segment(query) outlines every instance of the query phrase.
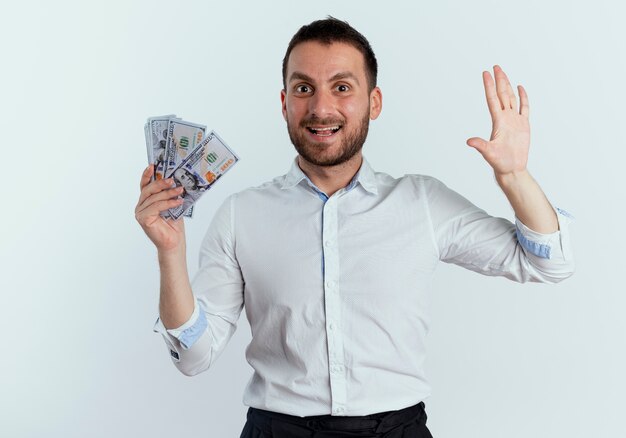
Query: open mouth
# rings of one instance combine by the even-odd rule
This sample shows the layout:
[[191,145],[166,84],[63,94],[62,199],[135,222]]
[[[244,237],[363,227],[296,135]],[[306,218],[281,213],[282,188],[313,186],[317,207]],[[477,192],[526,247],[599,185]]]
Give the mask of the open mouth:
[[323,127],[307,127],[307,130],[313,134],[322,137],[329,137],[333,135],[338,132],[341,128],[343,126],[337,125],[333,126]]

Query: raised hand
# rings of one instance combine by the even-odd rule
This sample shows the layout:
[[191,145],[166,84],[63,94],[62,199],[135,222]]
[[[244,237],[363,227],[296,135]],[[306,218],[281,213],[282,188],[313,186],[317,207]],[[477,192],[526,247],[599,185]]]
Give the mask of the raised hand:
[[489,71],[483,71],[483,80],[487,103],[492,120],[492,130],[490,140],[487,141],[479,137],[473,137],[467,140],[467,144],[479,151],[493,169],[497,177],[526,171],[530,141],[529,108],[528,96],[525,90],[521,85],[517,87],[520,99],[519,110],[516,96],[506,75],[499,65],[494,65],[495,86]]
[[150,165],[143,172],[140,183],[141,193],[135,211],[136,219],[150,239],[155,245],[159,251],[168,251],[180,249],[185,243],[184,222],[182,218],[175,220],[165,220],[160,216],[160,212],[180,205],[183,200],[175,198],[183,192],[183,187],[172,188],[173,183],[171,179],[156,180],[151,182],[151,178],[154,171],[154,165]]

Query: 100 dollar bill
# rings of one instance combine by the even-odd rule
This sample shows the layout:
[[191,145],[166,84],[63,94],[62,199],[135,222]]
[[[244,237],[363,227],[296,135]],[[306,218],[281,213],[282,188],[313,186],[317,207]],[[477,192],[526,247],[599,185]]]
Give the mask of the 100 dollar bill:
[[164,177],[169,178],[172,173],[189,154],[190,152],[194,150],[201,141],[204,136],[206,129],[205,125],[193,123],[178,119],[170,119],[167,128],[166,155],[165,155],[167,164]]
[[173,179],[177,187],[181,186],[185,189],[182,195],[183,205],[168,210],[170,218],[177,219],[182,215],[226,172],[239,160],[237,156],[214,131],[210,132],[188,156],[170,175]]
[[176,118],[176,115],[172,114],[170,115],[158,116],[149,118],[144,128],[145,129],[148,160],[150,164],[154,164],[154,172],[153,179],[159,180],[165,178],[166,164],[166,151],[168,127],[170,120]]
[[[178,119],[170,119],[167,128],[166,155],[166,162],[165,177],[170,177],[172,172],[189,154],[200,142],[204,136],[207,126]],[[191,207],[184,212],[184,216],[189,218],[193,217],[193,207]],[[162,212],[162,216],[166,217],[170,215],[166,212]]]

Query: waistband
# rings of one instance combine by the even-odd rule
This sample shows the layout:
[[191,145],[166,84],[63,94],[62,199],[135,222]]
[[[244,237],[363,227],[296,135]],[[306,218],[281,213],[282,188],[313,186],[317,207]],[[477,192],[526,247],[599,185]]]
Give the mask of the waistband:
[[358,431],[365,430],[377,433],[384,433],[400,425],[414,421],[425,423],[427,418],[424,408],[424,401],[415,405],[395,411],[388,411],[362,416],[337,416],[325,415],[301,417],[249,407],[247,418],[262,430],[271,433],[273,420],[316,431],[326,430],[335,431]]

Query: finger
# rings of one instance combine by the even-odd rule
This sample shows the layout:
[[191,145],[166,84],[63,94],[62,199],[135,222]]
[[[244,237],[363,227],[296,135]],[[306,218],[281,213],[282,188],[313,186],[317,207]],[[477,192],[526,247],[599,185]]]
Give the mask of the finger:
[[496,89],[491,74],[487,71],[483,71],[483,81],[487,103],[491,116],[495,119],[502,109],[500,102],[496,93]]
[[529,117],[529,101],[528,96],[525,89],[520,85],[517,86],[520,97],[520,109],[519,113],[524,116]]
[[182,186],[178,187],[173,187],[169,186],[165,188],[160,189],[153,193],[149,194],[148,195],[147,190],[143,193],[136,207],[136,211],[140,211],[144,209],[153,203],[157,201],[169,199],[174,198],[182,194],[183,190]]
[[181,197],[176,199],[165,200],[153,203],[148,207],[141,211],[136,213],[137,221],[142,225],[144,220],[150,217],[158,216],[162,212],[181,205],[184,201]]
[[496,83],[497,93],[498,96],[502,105],[502,109],[509,109],[513,108],[512,101],[515,97],[507,77],[499,65],[494,65],[494,74]]
[[506,82],[506,89],[509,96],[510,102],[510,108],[512,109],[516,109],[517,105],[517,97],[513,89],[509,79],[505,72],[502,70],[500,66],[497,66],[498,68],[502,73]]
[[154,203],[157,202],[174,198],[182,194],[184,189],[182,186],[162,191],[152,195],[145,199],[146,200],[137,206],[136,211],[139,212],[144,210]]
[[158,180],[151,182],[143,188],[140,194],[139,200],[137,205],[141,204],[150,196],[156,193],[163,191],[163,190],[172,188],[173,181],[170,177],[166,179]]
[[144,171],[142,174],[140,182],[140,189],[143,189],[150,181],[152,177],[154,169],[154,165],[150,164]]
[[488,145],[487,141],[481,138],[477,137],[473,137],[465,141],[467,145],[474,148],[479,152],[483,154],[486,149]]

